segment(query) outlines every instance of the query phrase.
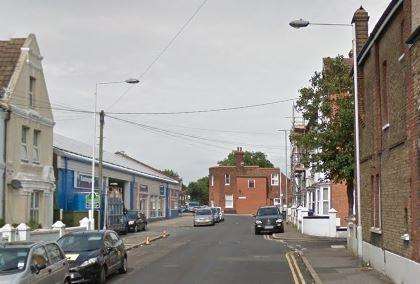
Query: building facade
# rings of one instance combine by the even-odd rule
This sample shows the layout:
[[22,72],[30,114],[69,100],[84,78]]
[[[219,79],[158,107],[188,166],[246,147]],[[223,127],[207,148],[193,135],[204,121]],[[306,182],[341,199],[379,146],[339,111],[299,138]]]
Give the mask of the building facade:
[[420,232],[419,167],[419,99],[417,38],[419,21],[419,1],[401,0],[392,0],[369,36],[368,34],[368,14],[362,7],[356,11],[353,18],[356,28],[359,94],[360,156],[361,180],[361,212],[363,240],[363,258],[372,263],[374,267],[385,272],[397,283],[414,283],[420,273],[420,255],[419,236]]
[[52,163],[53,117],[42,66],[42,57],[34,34],[30,34],[27,38],[18,38],[7,41],[0,41],[0,88],[2,92],[2,103],[7,106],[9,112],[5,127],[6,144],[5,149],[6,172],[5,179],[5,189],[3,194],[4,218],[6,223],[31,223],[35,226],[49,227],[53,220],[53,194],[55,187]]
[[[179,182],[166,176],[149,166],[130,158],[122,152],[112,153],[104,151],[103,173],[104,177],[103,184],[108,190],[108,195],[114,195],[122,200],[125,208],[138,210],[144,213],[149,220],[174,217],[178,215],[171,210],[171,190],[176,191]],[[57,192],[55,198],[55,209],[63,210],[69,224],[75,223],[83,217],[87,215],[88,209],[86,198],[91,191],[91,146],[76,140],[54,133],[54,166],[57,179]],[[99,182],[95,182],[96,190],[99,194]]]
[[[243,159],[244,153],[240,147],[235,152],[235,166],[217,166],[209,168],[209,204],[213,206],[220,206],[226,213],[247,214],[255,214],[258,208],[265,205],[273,205],[276,198],[280,197],[280,170],[277,168],[261,168],[257,166],[244,166],[244,161]],[[281,179],[285,181],[286,177],[283,175]],[[282,188],[283,192],[285,192],[285,188]]]

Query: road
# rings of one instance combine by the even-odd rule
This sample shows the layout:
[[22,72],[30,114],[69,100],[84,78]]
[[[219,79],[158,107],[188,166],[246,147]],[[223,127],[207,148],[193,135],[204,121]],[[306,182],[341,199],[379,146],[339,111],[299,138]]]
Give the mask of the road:
[[231,284],[238,283],[293,283],[289,267],[285,255],[285,248],[277,242],[267,239],[263,236],[255,236],[253,230],[253,219],[249,216],[226,216],[225,222],[217,224],[213,227],[201,227],[193,228],[192,223],[192,217],[184,218],[184,223],[169,231],[170,237],[153,242],[152,245],[140,247],[129,252],[129,270],[127,274],[114,276],[109,279],[109,283],[180,283],[184,284],[193,283],[227,283]]

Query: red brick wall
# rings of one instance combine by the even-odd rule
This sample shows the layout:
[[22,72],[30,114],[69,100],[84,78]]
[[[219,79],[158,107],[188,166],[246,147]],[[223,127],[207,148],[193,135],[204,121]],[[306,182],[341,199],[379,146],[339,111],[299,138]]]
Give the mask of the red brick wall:
[[[414,107],[414,93],[412,85],[413,78],[411,62],[418,59],[409,49],[407,45],[400,45],[401,39],[407,39],[411,30],[411,1],[404,1],[401,7],[394,15],[372,48],[363,64],[359,67],[363,80],[359,82],[359,95],[364,98],[363,105],[358,109],[366,116],[361,126],[360,140],[361,150],[361,191],[363,239],[376,246],[414,260],[420,261],[418,238],[418,213],[419,201],[413,193],[418,192],[418,173],[414,173],[419,154],[415,148],[418,139],[415,120],[419,118]],[[374,212],[374,201],[375,195],[372,190],[376,187],[371,183],[378,177],[380,186],[380,215]],[[375,225],[373,218],[380,217],[381,235],[371,231],[371,227]],[[386,86],[389,128],[382,129],[386,122],[386,106],[384,96]],[[406,243],[399,237],[407,232],[416,241]],[[384,76],[385,72],[383,67],[386,60],[386,80]],[[403,36],[401,37],[401,26],[403,22]]]
[[[267,179],[264,177],[238,177],[237,180],[238,195],[234,197],[234,201],[237,214],[255,214],[258,208],[261,206],[267,205]],[[248,188],[248,180],[250,179],[255,180],[255,188],[253,189]]]
[[347,185],[344,183],[333,183],[332,182],[330,191],[331,203],[331,207],[338,211],[337,213],[337,217],[340,218],[341,226],[346,226],[348,222],[348,211],[349,207],[348,204],[347,189]]

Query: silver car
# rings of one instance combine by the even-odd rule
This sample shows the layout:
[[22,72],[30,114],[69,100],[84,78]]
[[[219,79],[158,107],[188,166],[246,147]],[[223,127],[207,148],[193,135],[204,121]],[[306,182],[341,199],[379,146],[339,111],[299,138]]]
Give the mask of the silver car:
[[44,242],[40,243],[28,242],[12,242],[0,244],[0,283],[10,283],[17,284],[36,283],[57,284],[70,283],[69,266],[64,254],[60,247],[54,242]]
[[201,209],[197,209],[194,215],[194,227],[202,225],[214,225],[215,223],[214,215],[211,209],[212,208],[199,208]]

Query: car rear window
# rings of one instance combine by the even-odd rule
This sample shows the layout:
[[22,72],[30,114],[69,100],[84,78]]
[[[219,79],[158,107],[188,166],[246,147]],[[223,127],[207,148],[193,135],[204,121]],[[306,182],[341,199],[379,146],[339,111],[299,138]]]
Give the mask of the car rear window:
[[211,215],[212,213],[213,212],[209,209],[200,209],[202,210],[198,210],[196,213],[196,215]]

